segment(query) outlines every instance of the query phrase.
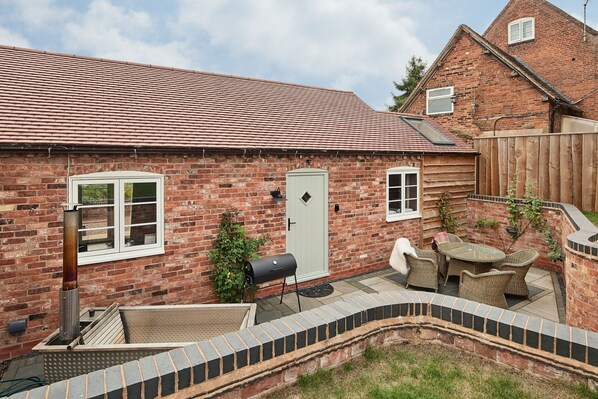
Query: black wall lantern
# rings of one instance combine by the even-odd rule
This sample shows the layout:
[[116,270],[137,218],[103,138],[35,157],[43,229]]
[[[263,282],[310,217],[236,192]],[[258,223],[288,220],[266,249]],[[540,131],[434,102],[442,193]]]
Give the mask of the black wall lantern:
[[284,199],[284,197],[281,192],[280,188],[278,187],[277,189],[270,191],[270,193],[273,199],[279,201]]

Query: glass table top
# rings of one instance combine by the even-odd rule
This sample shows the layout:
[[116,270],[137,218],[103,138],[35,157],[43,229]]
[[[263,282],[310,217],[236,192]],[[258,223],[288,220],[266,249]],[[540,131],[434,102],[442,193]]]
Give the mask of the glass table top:
[[458,259],[463,261],[483,263],[486,262],[495,262],[503,260],[506,256],[504,252],[495,248],[482,244],[459,242],[450,242],[438,244],[438,251],[443,254],[452,258]]

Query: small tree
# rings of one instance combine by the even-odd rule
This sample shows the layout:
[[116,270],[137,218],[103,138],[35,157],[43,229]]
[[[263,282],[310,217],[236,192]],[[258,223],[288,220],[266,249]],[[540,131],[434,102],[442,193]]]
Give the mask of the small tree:
[[415,88],[425,73],[427,63],[423,61],[421,57],[412,56],[408,62],[406,69],[406,76],[402,79],[401,83],[393,82],[396,89],[404,93],[397,95],[392,93],[394,104],[386,107],[392,112],[397,112]]
[[209,253],[209,258],[214,265],[211,275],[211,280],[216,294],[220,299],[222,303],[235,303],[241,301],[245,276],[244,271],[245,261],[256,258],[259,248],[267,241],[267,237],[249,238],[243,226],[237,222],[238,211],[227,211],[222,214],[219,234],[213,245],[213,249]]

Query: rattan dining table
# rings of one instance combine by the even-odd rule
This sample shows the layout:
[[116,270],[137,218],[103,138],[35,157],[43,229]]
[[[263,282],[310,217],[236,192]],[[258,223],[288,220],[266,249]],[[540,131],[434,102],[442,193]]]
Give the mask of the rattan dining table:
[[489,271],[494,263],[505,259],[506,256],[504,252],[498,249],[482,244],[462,242],[448,242],[438,244],[438,251],[442,254],[450,258],[445,278],[445,287],[449,276],[456,275],[460,276],[462,270],[467,270],[474,274],[478,274]]

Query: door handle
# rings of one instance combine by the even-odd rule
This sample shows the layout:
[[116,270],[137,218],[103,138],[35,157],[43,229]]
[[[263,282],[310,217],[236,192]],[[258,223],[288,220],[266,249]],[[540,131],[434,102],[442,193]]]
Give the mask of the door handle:
[[291,227],[292,224],[296,224],[296,222],[292,222],[290,218],[287,218],[287,221],[288,231],[290,231]]

